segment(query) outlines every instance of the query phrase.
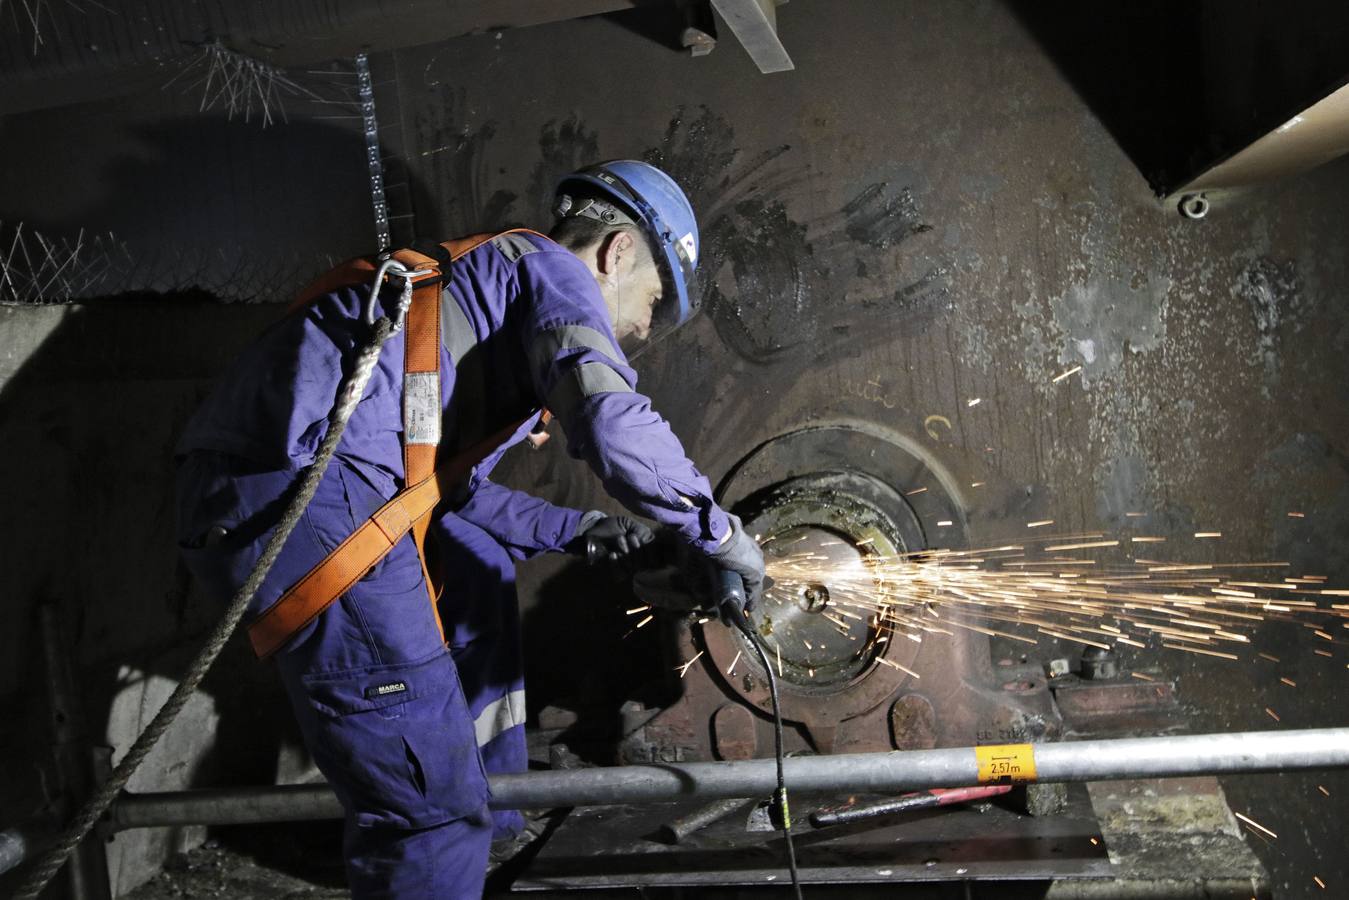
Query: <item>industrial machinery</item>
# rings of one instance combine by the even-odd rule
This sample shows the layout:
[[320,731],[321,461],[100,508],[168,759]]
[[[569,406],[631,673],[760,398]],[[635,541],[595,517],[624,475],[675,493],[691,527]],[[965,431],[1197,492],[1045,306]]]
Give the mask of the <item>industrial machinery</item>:
[[[996,897],[1009,880],[1054,887],[1051,896],[1173,896],[1201,884],[1206,896],[1250,896],[1264,892],[1262,871],[1240,837],[1215,778],[1183,782],[1113,782],[1111,788],[1040,784],[895,798],[856,793],[792,798],[797,854],[805,883],[842,883],[951,882],[987,887]],[[1093,652],[1079,664],[995,653],[989,636],[967,629],[940,629],[920,641],[901,639],[878,618],[837,602],[840,588],[824,576],[817,582],[774,588],[750,617],[772,646],[789,757],[1047,742],[1073,738],[1176,733],[1186,724],[1170,681],[1129,677],[1112,655]],[[806,553],[828,571],[864,574],[866,557],[970,546],[960,483],[915,443],[873,427],[837,422],[790,432],[757,447],[719,484],[719,501],[739,514],[772,559]],[[781,839],[772,829],[769,804],[752,796],[742,800],[691,800],[675,804],[575,808],[550,835],[515,885],[521,889],[786,883]],[[766,674],[747,637],[706,614],[665,612],[659,618],[673,700],[653,707],[629,701],[623,708],[615,761],[632,766],[761,759],[773,755],[772,711]],[[1144,807],[1165,796],[1173,817],[1140,829],[1119,814],[1120,803]],[[851,822],[845,827],[800,830],[807,814],[815,822]],[[1182,861],[1171,850],[1179,840],[1195,852]],[[553,744],[554,762],[568,758],[567,748]]]
[[[751,617],[778,650],[784,718],[793,725],[788,752],[840,753],[1054,739],[1062,732],[1039,664],[1015,662],[994,670],[987,636],[961,629],[921,643],[893,638],[876,619],[831,602],[831,584],[824,579],[791,591],[773,590]],[[888,555],[967,544],[963,507],[953,481],[917,449],[881,432],[838,426],[796,431],[762,445],[731,472],[719,489],[721,502],[735,510],[764,546],[767,558],[806,551],[829,559],[820,569],[855,570],[868,554]],[[699,659],[684,675],[680,699],[636,725],[643,713],[632,709],[619,757],[626,762],[744,759],[767,754],[772,746],[766,680],[744,636],[715,622],[671,623],[678,660]]]

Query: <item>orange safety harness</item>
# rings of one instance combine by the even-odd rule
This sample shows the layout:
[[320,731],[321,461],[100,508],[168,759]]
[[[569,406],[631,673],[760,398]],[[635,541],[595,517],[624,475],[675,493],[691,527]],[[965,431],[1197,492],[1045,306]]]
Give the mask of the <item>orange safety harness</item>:
[[[525,228],[502,232],[481,234],[439,244],[445,253],[432,256],[413,249],[397,250],[391,257],[408,269],[413,291],[405,322],[404,399],[404,487],[248,626],[250,641],[259,659],[269,657],[331,605],[392,550],[410,530],[414,536],[433,612],[440,592],[426,562],[425,540],[435,506],[479,463],[517,431],[531,417],[510,424],[459,453],[437,463],[440,434],[440,297],[443,280],[441,269],[502,234],[523,232],[537,234]],[[302,291],[292,309],[298,308],[331,291],[369,282],[378,269],[378,261],[358,258],[338,266]],[[419,397],[434,397],[431,408],[412,399],[414,385]],[[444,640],[444,628],[436,612],[436,622]],[[551,417],[545,409],[542,421]]]

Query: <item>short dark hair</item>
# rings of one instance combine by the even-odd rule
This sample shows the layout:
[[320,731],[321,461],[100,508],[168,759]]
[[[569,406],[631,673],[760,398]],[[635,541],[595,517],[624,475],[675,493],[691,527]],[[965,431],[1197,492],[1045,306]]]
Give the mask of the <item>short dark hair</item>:
[[[548,236],[567,249],[576,252],[598,244],[614,231],[631,233],[653,263],[656,257],[647,234],[641,227],[627,222],[607,223],[588,215],[577,215],[573,214],[558,218]],[[610,207],[613,200],[588,191],[569,191],[572,210],[595,202]]]
[[644,231],[638,226],[626,224],[608,224],[589,217],[577,216],[568,216],[557,221],[549,233],[549,237],[568,250],[578,253],[602,242],[611,233],[624,232],[632,235],[636,244],[646,256],[644,262],[656,265],[656,258]]
[[550,238],[570,250],[579,251],[598,243],[611,231],[623,230],[623,226],[611,225],[592,218],[581,216],[571,216],[558,219],[549,233]]

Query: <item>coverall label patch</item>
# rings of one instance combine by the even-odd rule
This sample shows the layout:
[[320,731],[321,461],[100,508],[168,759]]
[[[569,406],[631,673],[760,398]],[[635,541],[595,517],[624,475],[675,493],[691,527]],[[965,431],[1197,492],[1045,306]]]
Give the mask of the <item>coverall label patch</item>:
[[405,682],[401,681],[397,681],[391,683],[369,687],[365,690],[364,695],[366,699],[375,699],[395,694],[402,693],[407,691],[407,686]]

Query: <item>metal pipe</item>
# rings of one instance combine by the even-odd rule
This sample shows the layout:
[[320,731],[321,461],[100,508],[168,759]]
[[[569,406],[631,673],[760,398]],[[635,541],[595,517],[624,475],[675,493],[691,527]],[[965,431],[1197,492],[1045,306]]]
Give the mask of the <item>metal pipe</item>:
[[[1067,782],[1349,767],[1349,727],[1072,742],[1029,745],[1036,782]],[[491,776],[493,808],[533,808],[718,799],[771,794],[776,784],[773,759],[743,761],[638,765]],[[112,826],[117,829],[188,824],[232,824],[336,818],[343,812],[327,784],[126,795],[112,807]],[[861,792],[891,793],[983,784],[976,747],[790,758],[784,762],[788,787],[796,793]]]
[[689,814],[662,825],[659,830],[662,841],[669,844],[679,844],[693,834],[712,824],[748,807],[756,802],[752,799],[738,798],[729,798],[715,801],[694,811]]
[[[70,656],[71,642],[65,638],[56,606],[51,602],[42,604],[39,611],[40,634],[43,648],[50,715],[51,752],[61,798],[56,805],[57,816],[70,816],[99,786],[96,781],[83,706]],[[97,837],[82,841],[73,850],[65,866],[66,892],[73,900],[108,900],[112,897],[104,842]]]

